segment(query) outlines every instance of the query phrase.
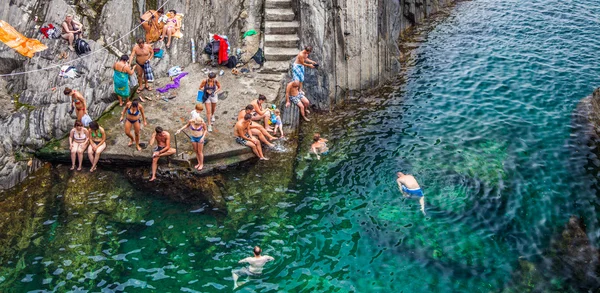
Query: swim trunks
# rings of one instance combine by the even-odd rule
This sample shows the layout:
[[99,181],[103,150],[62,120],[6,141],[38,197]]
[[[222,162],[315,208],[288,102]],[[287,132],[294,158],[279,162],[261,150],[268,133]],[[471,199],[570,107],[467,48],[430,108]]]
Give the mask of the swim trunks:
[[304,81],[305,68],[304,65],[294,63],[292,69],[293,76],[292,80],[294,81],[297,80],[301,82],[305,82]]
[[296,105],[297,105],[302,102],[301,101],[301,100],[304,96],[300,91],[297,96],[290,96],[289,98],[292,103]]
[[159,152],[165,148],[166,147],[162,146],[164,147],[158,146],[154,149],[154,152]]
[[406,186],[402,185],[402,191],[409,195],[419,197],[423,197],[424,195],[421,189],[420,188],[414,189],[408,189]]
[[200,142],[203,137],[203,136],[196,137],[194,136],[190,136],[191,142],[194,143],[200,143]]

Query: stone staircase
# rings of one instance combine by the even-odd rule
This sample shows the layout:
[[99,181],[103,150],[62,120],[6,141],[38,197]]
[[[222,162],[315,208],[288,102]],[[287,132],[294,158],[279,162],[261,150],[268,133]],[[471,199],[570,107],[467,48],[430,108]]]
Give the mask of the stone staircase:
[[264,53],[267,61],[259,72],[264,76],[266,80],[280,80],[289,69],[291,59],[297,55],[298,51],[299,40],[298,36],[299,22],[294,20],[295,14],[292,8],[292,0],[266,0],[265,7],[265,22]]

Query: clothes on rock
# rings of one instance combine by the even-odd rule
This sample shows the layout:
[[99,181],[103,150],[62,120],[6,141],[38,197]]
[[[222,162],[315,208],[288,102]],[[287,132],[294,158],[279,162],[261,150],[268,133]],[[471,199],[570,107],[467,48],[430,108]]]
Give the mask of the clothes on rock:
[[114,85],[114,89],[116,94],[122,97],[130,97],[129,74],[126,74],[128,73],[118,71],[114,68],[113,79]]

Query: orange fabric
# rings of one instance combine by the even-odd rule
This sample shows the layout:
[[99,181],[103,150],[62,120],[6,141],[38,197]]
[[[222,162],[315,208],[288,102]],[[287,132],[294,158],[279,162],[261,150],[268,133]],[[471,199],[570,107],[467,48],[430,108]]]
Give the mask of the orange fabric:
[[8,46],[15,50],[22,55],[31,58],[33,57],[34,53],[36,53],[47,49],[47,46],[43,44],[37,39],[31,39],[27,38],[20,33],[9,24],[1,19],[0,21],[0,40]]

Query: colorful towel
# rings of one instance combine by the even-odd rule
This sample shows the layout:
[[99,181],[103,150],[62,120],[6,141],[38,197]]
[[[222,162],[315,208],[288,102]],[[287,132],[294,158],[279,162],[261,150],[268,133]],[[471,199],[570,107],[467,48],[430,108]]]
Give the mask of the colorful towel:
[[294,63],[292,69],[292,74],[293,76],[292,80],[297,80],[301,82],[304,82],[304,77],[305,69],[304,65]]
[[36,53],[47,49],[47,46],[43,44],[37,39],[31,39],[27,38],[16,30],[11,25],[4,21],[0,19],[0,40],[4,43],[9,47],[15,50],[20,54],[27,57],[32,58],[35,52]]
[[164,93],[170,90],[171,89],[175,89],[179,87],[180,85],[180,80],[188,74],[187,72],[183,72],[180,74],[175,79],[174,77],[173,83],[168,84],[164,87],[163,88],[159,88],[156,90],[160,93]]
[[113,79],[114,85],[114,89],[116,94],[122,97],[128,98],[130,95],[129,79],[129,75],[126,73],[115,70],[114,69]]
[[220,46],[219,49],[218,60],[218,64],[221,64],[228,61],[228,45],[227,40],[216,34],[213,37],[213,39],[219,41]]
[[180,29],[178,29],[174,34],[173,32],[172,36],[178,38],[182,38],[183,36],[183,32],[182,34],[181,29],[183,26],[183,17],[184,15],[180,13],[176,14],[175,18],[178,22],[180,25]]

